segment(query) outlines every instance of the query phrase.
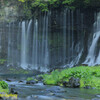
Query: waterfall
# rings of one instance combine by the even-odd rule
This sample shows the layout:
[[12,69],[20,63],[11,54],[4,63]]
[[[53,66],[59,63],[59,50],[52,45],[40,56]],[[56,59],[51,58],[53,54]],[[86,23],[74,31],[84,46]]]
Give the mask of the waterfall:
[[[32,69],[34,69],[44,71],[44,67],[46,72],[46,69],[49,69],[47,68],[49,63],[49,56],[48,41],[48,14],[45,14],[42,19],[42,26],[40,26],[40,25],[37,19],[34,19],[34,26],[33,30],[34,28],[33,33],[33,43],[32,58],[32,67],[33,65]],[[41,27],[42,27],[40,33],[39,31],[39,27]]]
[[1,44],[2,40],[1,42],[1,36],[2,36],[0,31],[0,53],[1,55],[1,50],[2,46]]
[[27,68],[26,57],[26,51],[27,53],[26,49],[27,51],[26,45],[27,37],[26,30],[25,21],[23,21],[22,24],[22,30],[21,43],[21,66],[23,69]]
[[[64,11],[64,15],[62,16],[64,16],[63,29],[63,42],[64,40],[63,45],[63,57],[64,67],[68,66],[69,67],[73,67],[73,66],[78,64],[82,55],[83,49],[84,48],[80,46],[83,45],[83,39],[82,35],[79,34],[82,34],[83,30],[83,14],[78,11],[80,10],[76,11],[76,20],[75,17],[74,12],[68,9]],[[77,37],[77,40],[74,39],[75,34],[74,31],[76,27],[77,29],[77,35],[76,33]],[[80,24],[81,28],[79,30],[79,26]],[[76,25],[75,27],[75,23],[77,23]],[[80,15],[80,19],[79,17]]]
[[96,47],[100,38],[100,13],[97,14],[97,19],[93,26],[94,28],[94,32],[96,33],[93,34],[93,38],[92,43],[89,49],[88,54],[84,63],[85,64],[89,64],[87,65],[91,66],[95,65],[100,64],[100,50],[97,56],[96,58],[96,50],[97,48]]
[[34,26],[33,37],[33,44],[32,57],[32,64],[34,68],[34,69],[38,69],[37,63],[38,64],[37,62],[38,58],[37,60],[38,55],[37,51],[38,53],[37,49],[38,51],[38,22],[35,18]]
[[[29,53],[30,53],[30,49],[29,51],[30,47],[30,43],[31,35],[30,36],[31,30],[32,20],[30,20],[29,23],[28,23],[24,21],[22,23],[22,30],[21,43],[21,67],[25,69],[28,68],[29,64],[30,65],[29,61],[31,57]],[[27,28],[26,25],[26,24],[28,24]]]
[[31,31],[32,27],[32,20],[30,20],[28,24],[26,32],[27,32],[26,35],[26,64],[27,62],[28,66],[31,66],[31,44],[32,46],[31,39],[31,33],[32,29]]
[[11,35],[11,23],[9,23],[9,27],[8,38],[8,64],[12,63],[11,62],[10,59],[11,61],[11,48],[10,50],[11,42],[11,37],[10,39]]
[[[63,67],[67,67],[65,66],[71,67],[78,64],[82,55],[83,48],[80,47],[82,46],[79,46],[83,44],[83,38],[82,36],[80,40],[80,32],[82,32],[83,28],[83,17],[81,13],[79,12],[78,11],[76,16],[81,16],[81,18],[77,18],[77,20],[75,19],[74,12],[70,10],[66,9],[61,16],[62,18],[63,16],[63,22],[61,19],[61,23],[59,23],[59,24],[62,29],[59,33],[52,33],[52,35],[48,35],[49,30],[48,27],[49,23],[51,23],[48,16],[52,14],[46,13],[39,18],[41,19],[38,19],[34,18],[33,24],[33,28],[32,49],[32,63],[31,67],[32,69],[44,71],[45,68],[45,71],[49,70],[49,66],[51,65],[55,67],[57,63],[58,64],[62,64]],[[75,41],[74,36],[74,24],[77,23],[76,27],[79,29],[79,25],[81,24],[81,29],[79,30],[78,31],[77,36],[79,40]],[[59,12],[55,19],[56,19],[56,21],[54,22],[58,24],[59,21]],[[54,26],[55,31],[58,32],[58,30],[56,26]],[[49,44],[51,40],[55,42],[51,44]],[[63,33],[63,34],[60,33],[64,32]],[[74,23],[75,20],[76,22]],[[49,34],[51,34],[50,32]],[[62,44],[59,44],[60,43]]]
[[[39,17],[34,16],[33,19],[27,20],[25,20],[21,22],[12,22],[8,24],[8,38],[7,59],[8,65],[16,66],[20,67],[24,69],[37,70],[45,72],[51,69],[58,68],[72,67],[82,63],[84,60],[83,64],[94,65],[100,64],[100,60],[99,62],[100,57],[99,42],[98,42],[100,38],[100,28],[99,30],[100,24],[100,13],[96,14],[95,15],[95,21],[93,27],[94,33],[89,36],[93,36],[91,41],[89,41],[88,51],[87,56],[83,57],[86,50],[85,51],[84,41],[85,43],[84,37],[85,39],[84,32],[84,14],[80,12],[80,10],[73,11],[69,9],[65,9],[65,10],[60,12],[58,11],[53,11],[41,13]],[[2,37],[0,32],[0,46],[2,46]],[[56,16],[54,17],[51,16]]]
[[67,8],[64,12],[64,18],[63,22],[64,20],[63,25],[64,23],[63,29],[64,27],[63,32],[63,63],[65,66],[66,62],[66,23],[67,21],[66,20]]

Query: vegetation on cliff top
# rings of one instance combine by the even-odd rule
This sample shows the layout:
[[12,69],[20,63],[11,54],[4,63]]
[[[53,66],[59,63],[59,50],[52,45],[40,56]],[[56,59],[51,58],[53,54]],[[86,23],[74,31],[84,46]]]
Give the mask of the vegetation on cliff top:
[[47,8],[61,7],[59,6],[69,7],[73,9],[74,8],[78,8],[82,7],[80,8],[93,7],[100,7],[100,0],[17,0],[24,3],[25,5],[26,3],[29,8],[33,8],[37,7],[41,9],[42,11],[46,11],[49,9]]
[[[100,89],[100,66],[91,67],[79,66],[81,67],[77,67],[65,69],[61,71],[57,70],[56,70],[52,72],[50,73],[52,74],[47,74],[43,75],[44,81],[45,84],[50,85],[60,85],[62,86],[64,82],[68,83],[69,81],[72,77],[77,79],[78,78],[79,78],[80,86],[81,87],[88,87],[93,88]],[[67,84],[65,85],[67,86]]]

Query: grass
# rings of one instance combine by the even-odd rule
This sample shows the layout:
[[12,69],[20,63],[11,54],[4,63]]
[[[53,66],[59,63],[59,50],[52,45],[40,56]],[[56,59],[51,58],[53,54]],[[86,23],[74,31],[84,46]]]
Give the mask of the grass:
[[80,87],[84,87],[89,86],[92,88],[93,87],[97,89],[100,89],[100,66],[92,66],[94,67],[90,66],[92,67],[84,66],[80,66],[78,67],[68,68],[61,71],[57,70],[54,71],[49,74],[45,74],[43,75],[44,81],[45,84],[50,85],[62,85],[63,82],[66,81],[68,82],[71,77],[78,78],[80,79]]

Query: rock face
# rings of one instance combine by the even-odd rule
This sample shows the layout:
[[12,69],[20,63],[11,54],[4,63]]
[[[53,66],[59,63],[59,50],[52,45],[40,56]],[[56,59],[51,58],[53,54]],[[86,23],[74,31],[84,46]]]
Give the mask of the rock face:
[[15,21],[19,14],[18,13],[18,7],[17,0],[16,1],[14,0],[5,0],[7,1],[3,0],[2,1],[0,9],[0,22],[4,21],[2,22],[7,21],[5,22]]

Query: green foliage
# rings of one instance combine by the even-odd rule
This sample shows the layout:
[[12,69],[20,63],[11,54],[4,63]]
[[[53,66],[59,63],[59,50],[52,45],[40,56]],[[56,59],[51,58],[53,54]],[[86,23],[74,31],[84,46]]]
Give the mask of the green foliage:
[[4,81],[0,81],[0,92],[10,93],[9,92],[8,84]]
[[61,71],[56,70],[52,72],[50,73],[52,74],[47,74],[43,75],[44,81],[45,84],[52,85],[59,85],[59,83],[63,83],[65,81],[70,81],[68,80],[72,77],[79,78],[80,80],[80,87],[84,87],[88,86],[98,88],[96,89],[100,89],[100,66],[91,67],[79,66],[81,67],[77,67],[65,69]]
[[24,0],[20,0],[18,1],[25,2],[25,0]]
[[27,81],[29,81],[33,80],[33,77],[29,77],[28,76]]
[[89,6],[87,7],[91,6],[89,7],[95,7],[93,6],[98,7],[99,7],[100,3],[100,0],[17,0],[24,3],[27,2],[28,2],[27,6],[30,7],[34,8],[37,7],[39,8],[43,11],[48,11],[48,8],[51,7],[51,8],[54,7],[58,7],[62,5],[63,6],[68,7],[74,9],[72,8],[82,7],[84,7],[82,8]]
[[100,7],[100,0],[17,0],[19,1],[19,5],[21,1],[21,6],[23,10],[23,15],[24,13],[25,18],[30,18],[28,19],[32,18],[34,10],[35,11],[39,11],[46,12],[50,9],[61,8],[68,8],[74,10],[78,8],[83,8],[81,9],[92,7],[93,8]]
[[8,84],[4,81],[0,81],[0,85],[3,89],[7,89],[8,88]]

